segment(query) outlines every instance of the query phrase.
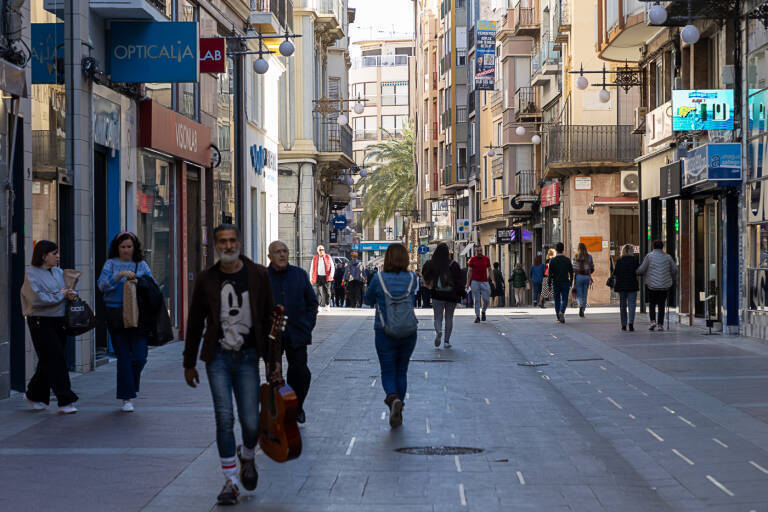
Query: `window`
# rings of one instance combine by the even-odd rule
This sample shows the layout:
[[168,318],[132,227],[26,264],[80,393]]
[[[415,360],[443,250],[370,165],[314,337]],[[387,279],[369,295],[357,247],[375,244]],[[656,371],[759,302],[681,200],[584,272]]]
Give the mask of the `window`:
[[403,129],[407,126],[408,120],[408,115],[383,115],[381,118],[381,127],[384,132],[381,136],[386,137],[402,137],[403,133]]
[[401,47],[395,49],[395,54],[398,55],[403,55],[412,56],[413,54],[413,48],[407,47]]
[[377,131],[376,116],[360,116],[362,117],[357,117],[353,120],[354,124],[354,141],[367,140],[377,140],[378,136]]
[[408,105],[408,82],[382,82],[381,87],[381,94],[382,98],[381,103],[382,106]]
[[483,160],[483,199],[488,199],[488,183],[489,179],[488,166],[488,157],[484,155]]
[[264,128],[264,113],[265,107],[264,103],[265,99],[264,84],[264,76],[256,73],[249,73],[251,80],[251,96],[249,116],[249,120],[257,124],[259,127]]
[[377,94],[377,86],[376,82],[364,82],[360,83],[352,84],[351,91],[351,98],[355,99],[359,98],[368,100],[365,106],[372,106],[376,104]]

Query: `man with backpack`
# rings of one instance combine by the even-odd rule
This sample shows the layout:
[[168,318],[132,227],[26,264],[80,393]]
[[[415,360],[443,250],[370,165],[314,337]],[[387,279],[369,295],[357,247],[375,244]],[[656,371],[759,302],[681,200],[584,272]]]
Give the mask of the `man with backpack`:
[[347,307],[356,308],[362,307],[362,298],[364,279],[362,264],[358,259],[358,253],[354,250],[351,254],[351,259],[345,268],[344,280],[346,284],[348,297],[347,302]]

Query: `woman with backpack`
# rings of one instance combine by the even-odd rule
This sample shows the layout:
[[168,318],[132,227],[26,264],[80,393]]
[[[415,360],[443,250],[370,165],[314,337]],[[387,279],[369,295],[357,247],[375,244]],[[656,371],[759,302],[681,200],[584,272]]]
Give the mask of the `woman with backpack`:
[[579,243],[575,257],[573,258],[574,280],[574,288],[578,298],[579,308],[579,316],[583,318],[587,302],[588,289],[592,281],[591,275],[595,270],[592,256],[588,252],[584,243]]
[[630,331],[634,331],[634,324],[637,294],[639,289],[637,277],[637,270],[639,266],[639,262],[634,253],[634,249],[631,244],[627,244],[622,247],[620,258],[616,262],[612,275],[614,279],[614,291],[620,295],[620,312],[621,330],[626,331],[628,326]]
[[525,289],[527,277],[520,263],[516,263],[510,280],[514,290],[515,304],[516,307],[521,307],[524,299]]
[[108,257],[98,280],[98,286],[102,293],[106,307],[107,325],[117,360],[117,389],[116,398],[123,401],[122,412],[134,412],[133,398],[135,399],[139,390],[141,372],[146,363],[148,351],[147,338],[143,329],[139,327],[125,328],[123,324],[123,308],[124,284],[129,281],[135,283],[143,276],[152,277],[151,270],[144,259],[140,241],[132,232],[121,232],[113,239],[110,245]]
[[[431,259],[423,266],[423,272],[425,284],[430,290],[434,315],[434,327],[436,334],[434,342],[435,347],[439,347],[444,333],[444,348],[451,348],[450,338],[452,332],[454,312],[457,304],[461,299],[465,292],[462,285],[464,282],[462,270],[456,262],[452,260],[447,243],[440,243],[435,250]],[[443,330],[443,318],[445,318],[445,326]]]
[[386,394],[385,403],[390,409],[390,426],[395,429],[402,424],[402,410],[407,388],[407,372],[410,359],[416,344],[418,323],[413,306],[413,297],[416,287],[416,275],[408,271],[409,257],[407,249],[401,244],[392,244],[387,249],[382,270],[373,276],[364,297],[364,303],[375,308],[375,344],[381,368],[381,382]]

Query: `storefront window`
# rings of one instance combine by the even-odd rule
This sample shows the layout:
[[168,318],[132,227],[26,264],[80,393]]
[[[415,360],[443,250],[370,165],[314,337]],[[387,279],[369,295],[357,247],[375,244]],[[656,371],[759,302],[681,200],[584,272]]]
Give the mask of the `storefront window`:
[[172,236],[173,228],[173,164],[150,153],[142,153],[140,157],[140,182],[138,190],[137,234],[142,244],[145,258],[150,267],[155,278],[166,299],[169,310],[174,311],[172,318],[176,318],[178,326],[178,318],[174,308],[175,294],[172,262],[173,250]]

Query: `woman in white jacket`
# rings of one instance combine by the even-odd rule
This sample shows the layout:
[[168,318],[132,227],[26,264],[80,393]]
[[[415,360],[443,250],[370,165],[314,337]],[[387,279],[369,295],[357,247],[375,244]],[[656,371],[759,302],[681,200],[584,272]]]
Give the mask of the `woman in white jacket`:
[[[668,291],[674,284],[677,273],[677,267],[671,256],[663,251],[663,241],[655,240],[652,245],[653,249],[646,257],[637,270],[637,275],[645,275],[645,283],[648,293],[650,325],[649,330],[656,330],[663,331],[663,327],[665,312],[665,307]],[[655,313],[658,308],[658,317]]]

